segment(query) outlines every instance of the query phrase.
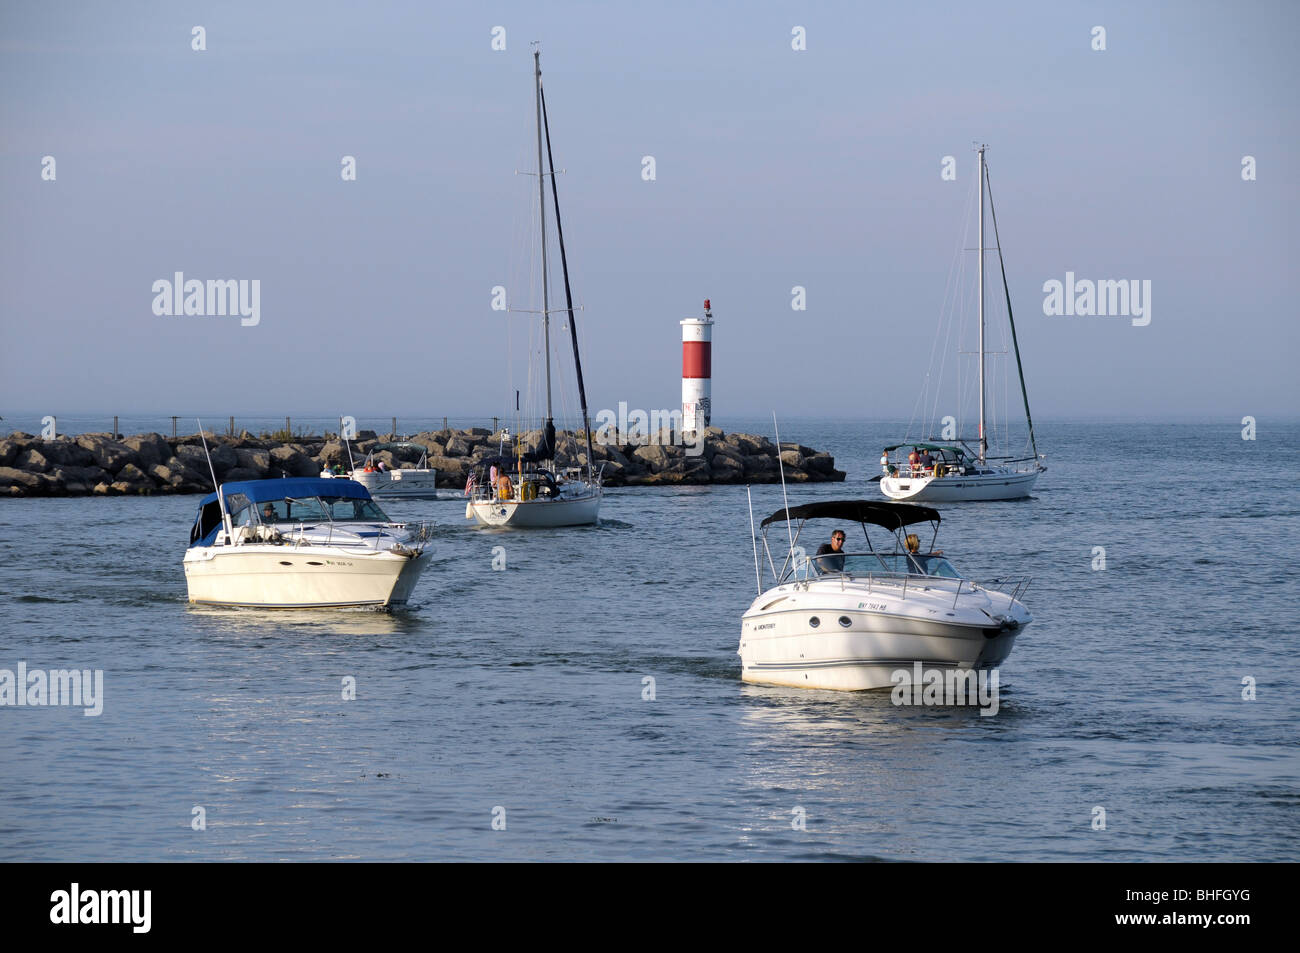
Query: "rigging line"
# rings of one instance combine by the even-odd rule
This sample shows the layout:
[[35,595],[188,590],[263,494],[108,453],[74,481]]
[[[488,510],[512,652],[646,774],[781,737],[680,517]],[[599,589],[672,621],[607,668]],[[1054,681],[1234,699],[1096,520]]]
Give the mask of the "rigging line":
[[578,346],[578,339],[560,211],[557,185],[550,139],[545,97],[539,80],[539,90],[545,134],[548,164],[550,169],[553,201],[564,282],[566,303],[576,376],[587,451],[587,475],[590,483],[593,456],[587,403]]
[[1029,433],[1029,439],[1036,461],[1038,456],[1034,431],[1016,333],[1012,313],[1012,307],[998,231],[991,187],[991,182],[986,167],[983,173],[988,184],[990,205],[1001,272],[1003,281],[1012,341],[1014,349]]
[[[951,297],[947,288],[945,292],[945,311],[941,325],[946,327],[944,347],[941,351],[939,374],[934,391],[934,399],[929,416],[927,436],[933,436],[941,397],[941,384],[946,368],[947,357],[951,351],[952,334],[957,322],[959,307],[960,290],[966,269],[965,258],[962,251],[970,225],[972,196],[968,193],[963,224],[959,232],[950,273],[956,271],[956,276],[951,285]],[[961,404],[961,394],[960,360],[958,362],[957,401],[959,409]],[[960,335],[958,335],[958,346],[960,346]]]
[[[961,251],[969,221],[969,204],[967,204],[966,220],[958,234],[957,247],[952,257],[939,310],[940,319],[937,324],[927,367],[927,379],[919,394],[906,430],[904,439],[909,439],[920,408],[923,428],[932,430],[942,381],[943,367],[942,363],[937,377],[933,377],[936,352],[942,355],[942,361],[946,362],[947,346],[950,340],[951,328],[948,321],[964,269]],[[924,416],[932,385],[934,388],[935,398],[928,421]],[[949,333],[942,351],[938,349],[939,338],[944,335],[946,326]]]

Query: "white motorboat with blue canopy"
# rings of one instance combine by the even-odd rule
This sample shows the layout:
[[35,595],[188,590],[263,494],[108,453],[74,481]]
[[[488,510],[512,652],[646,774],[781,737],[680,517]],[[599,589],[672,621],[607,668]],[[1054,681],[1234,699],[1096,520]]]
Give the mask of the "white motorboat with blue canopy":
[[[1002,276],[1010,350],[1014,355],[1028,435],[1022,451],[1011,451],[1010,426],[1004,426],[1004,447],[998,455],[990,454],[989,404],[992,397],[986,379],[986,358],[993,353],[986,342],[985,296],[985,189],[988,179],[984,145],[979,147],[978,183],[978,435],[967,441],[956,435],[957,417],[948,413],[954,406],[959,410],[969,397],[963,394],[949,395],[942,405],[937,391],[928,402],[928,387],[941,385],[943,373],[925,375],[926,386],[918,403],[930,403],[929,435],[920,442],[900,442],[884,449],[878,478],[881,492],[890,499],[929,503],[1005,500],[1027,497],[1045,466],[1037,446],[1027,392],[990,187],[988,203],[993,220],[995,243]],[[932,369],[936,357],[943,357],[937,346],[931,358]],[[935,439],[935,431],[954,439]],[[953,335],[950,326],[945,340]]]
[[190,603],[268,608],[389,607],[406,603],[429,557],[430,523],[393,523],[361,484],[345,478],[291,478],[226,483],[200,501],[184,562]]
[[[941,519],[938,510],[920,505],[879,501],[849,500],[811,503],[778,511],[762,521],[762,548],[775,585],[765,589],[755,536],[755,565],[759,594],[743,616],[739,650],[744,682],[847,691],[889,688],[897,683],[893,674],[919,663],[926,669],[993,669],[1004,661],[1032,616],[1019,600],[1029,585],[1029,578],[977,582],[963,576],[943,552],[934,548]],[[835,549],[832,543],[810,556],[800,541],[808,520],[859,525],[863,535]],[[773,558],[767,531],[773,526],[785,528],[790,545],[779,571]],[[933,530],[928,548],[910,527],[929,523]],[[880,547],[873,542],[868,528],[888,531],[892,541]]]

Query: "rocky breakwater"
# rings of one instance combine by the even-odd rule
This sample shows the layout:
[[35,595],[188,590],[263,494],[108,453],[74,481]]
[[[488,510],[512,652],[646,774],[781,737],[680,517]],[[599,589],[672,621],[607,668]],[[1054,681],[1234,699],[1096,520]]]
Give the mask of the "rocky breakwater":
[[[16,432],[0,441],[0,496],[147,495],[161,493],[208,493],[213,482],[199,434],[170,439],[155,433],[116,438],[106,432],[45,439]],[[702,440],[684,445],[664,434],[623,443],[593,441],[594,466],[603,468],[605,486],[633,486],[779,483],[778,454],[788,483],[843,481],[847,474],[835,468],[832,455],[795,443],[774,444],[766,438],[708,428]],[[361,431],[350,447],[335,436],[276,439],[243,433],[236,437],[206,434],[213,468],[220,482],[319,475],[324,467],[359,465],[368,453],[392,469],[414,469],[427,454],[427,465],[438,470],[438,486],[462,488],[475,461],[499,454],[503,436],[482,428],[421,433],[391,448],[372,431]],[[532,430],[521,437],[524,450],[536,448],[541,434]],[[560,449],[574,446],[569,434],[561,434]],[[585,447],[575,454],[577,465],[586,465]]]

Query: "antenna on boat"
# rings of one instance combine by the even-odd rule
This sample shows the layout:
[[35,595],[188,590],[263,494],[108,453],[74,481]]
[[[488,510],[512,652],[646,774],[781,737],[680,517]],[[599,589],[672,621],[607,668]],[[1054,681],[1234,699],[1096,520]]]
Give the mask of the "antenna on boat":
[[794,541],[793,532],[790,523],[788,500],[784,475],[783,462],[781,458],[781,444],[779,436],[779,429],[775,412],[773,412],[774,430],[776,435],[778,455],[778,463],[780,472],[782,487],[787,529],[790,542],[790,550],[792,557],[794,550]]
[[761,596],[762,590],[762,583],[760,563],[757,551],[757,539],[752,507],[752,495],[750,485],[746,486],[749,510],[749,514],[751,525],[751,539],[753,546],[756,576],[756,581],[758,592]]
[[224,498],[217,480],[201,422],[198,418],[196,418],[199,428],[199,432],[212,478],[226,536],[225,543],[229,545],[232,532],[232,526],[224,504]]

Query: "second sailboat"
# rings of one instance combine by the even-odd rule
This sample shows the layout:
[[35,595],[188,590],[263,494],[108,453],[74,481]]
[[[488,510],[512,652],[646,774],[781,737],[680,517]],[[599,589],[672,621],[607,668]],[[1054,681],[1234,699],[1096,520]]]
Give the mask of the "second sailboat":
[[[500,527],[558,527],[597,523],[602,491],[600,470],[594,470],[590,427],[558,197],[540,67],[540,52],[534,52],[541,254],[543,344],[546,381],[546,416],[537,445],[527,451],[519,441],[511,450],[476,464],[469,481],[466,517],[475,519],[480,525]],[[549,176],[565,290],[565,313],[572,343],[586,454],[577,465],[562,469],[556,463],[557,437],[552,408],[549,287],[545,179]],[[543,144],[546,162],[543,166]]]

